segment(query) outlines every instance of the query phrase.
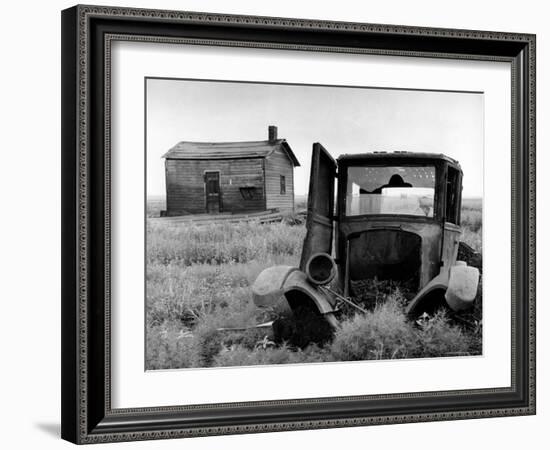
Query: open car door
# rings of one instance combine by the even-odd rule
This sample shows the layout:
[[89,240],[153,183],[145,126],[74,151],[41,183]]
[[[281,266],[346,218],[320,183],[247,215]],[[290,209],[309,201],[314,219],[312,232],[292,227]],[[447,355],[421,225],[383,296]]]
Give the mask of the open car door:
[[336,162],[321,144],[315,143],[313,146],[309,186],[306,225],[307,231],[303,246],[300,264],[300,268],[303,272],[309,259],[315,253],[322,252],[332,254],[333,236],[334,202],[335,198],[334,191],[336,172]]

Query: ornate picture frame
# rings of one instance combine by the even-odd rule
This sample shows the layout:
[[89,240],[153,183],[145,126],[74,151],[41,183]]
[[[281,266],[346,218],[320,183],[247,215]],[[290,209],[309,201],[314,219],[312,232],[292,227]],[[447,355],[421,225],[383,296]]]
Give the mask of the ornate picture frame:
[[[296,19],[229,15],[78,5],[62,12],[62,437],[76,444],[293,430],[535,414],[535,35],[524,34]],[[511,65],[511,254],[511,385],[505,387],[365,395],[304,398],[129,408],[112,408],[111,299],[111,174],[111,47],[116,41],[227,47],[325,52],[340,54],[356,54],[505,62]]]

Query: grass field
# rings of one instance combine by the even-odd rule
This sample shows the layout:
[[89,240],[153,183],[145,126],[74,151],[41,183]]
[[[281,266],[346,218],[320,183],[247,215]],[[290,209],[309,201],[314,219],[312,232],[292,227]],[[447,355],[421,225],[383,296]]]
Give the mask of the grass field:
[[[261,225],[256,223],[214,224],[199,227],[186,225],[176,226],[148,221],[147,230],[146,367],[151,370],[177,368],[294,363],[466,355],[479,354],[481,350],[481,325],[473,329],[452,325],[444,314],[438,313],[420,323],[410,323],[402,311],[406,302],[399,289],[386,294],[383,301],[366,314],[348,316],[331,342],[322,347],[311,345],[303,349],[296,349],[287,344],[276,346],[270,341],[265,330],[218,331],[218,328],[247,327],[273,319],[268,312],[256,308],[252,301],[250,286],[263,269],[277,264],[298,265],[305,229],[304,225],[292,225],[288,222]],[[481,202],[477,200],[463,201],[462,221],[464,242],[481,252]],[[157,217],[164,206],[163,198],[151,198],[147,205],[147,217]],[[297,199],[297,206],[305,205],[305,199]]]
[[482,251],[482,199],[463,199],[461,215],[461,224],[463,229],[462,240],[473,248],[478,252]]

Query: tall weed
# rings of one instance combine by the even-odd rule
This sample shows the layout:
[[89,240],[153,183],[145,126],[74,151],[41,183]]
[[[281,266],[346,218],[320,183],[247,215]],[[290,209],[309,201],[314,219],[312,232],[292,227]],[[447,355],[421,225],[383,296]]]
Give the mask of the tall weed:
[[[377,292],[376,307],[366,315],[344,315],[333,340],[322,347],[311,345],[299,350],[287,344],[275,346],[268,331],[252,327],[271,319],[268,313],[255,307],[252,300],[250,287],[261,271],[274,265],[298,265],[306,228],[292,217],[281,223],[261,225],[257,223],[217,224],[202,226],[174,226],[158,222],[147,225],[146,320],[146,368],[154,369],[267,364],[281,364],[397,358],[447,356],[481,353],[481,325],[472,333],[450,325],[446,316],[438,314],[418,324],[406,319],[403,310],[407,298],[399,292]],[[464,204],[462,217],[463,239],[475,249],[481,251],[481,202],[472,201]],[[152,210],[158,209],[160,204],[154,204]]]

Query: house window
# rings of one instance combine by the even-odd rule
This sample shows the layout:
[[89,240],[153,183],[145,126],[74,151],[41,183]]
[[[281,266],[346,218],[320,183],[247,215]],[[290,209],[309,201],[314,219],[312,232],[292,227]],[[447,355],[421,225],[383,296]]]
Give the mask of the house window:
[[281,175],[280,176],[280,193],[281,195],[285,195],[286,193],[286,183],[285,176]]
[[241,195],[244,200],[252,200],[259,197],[255,186],[244,186],[239,188]]

